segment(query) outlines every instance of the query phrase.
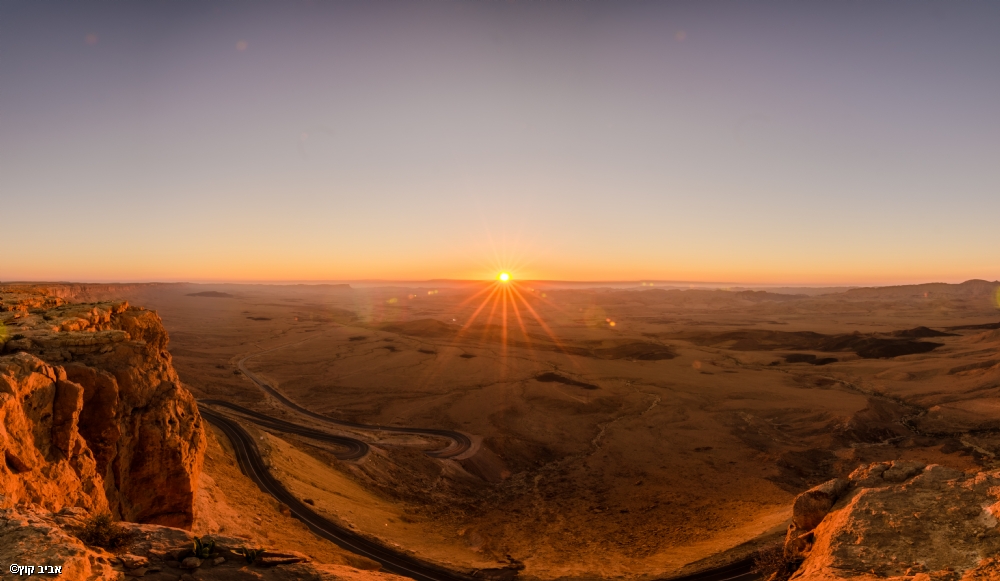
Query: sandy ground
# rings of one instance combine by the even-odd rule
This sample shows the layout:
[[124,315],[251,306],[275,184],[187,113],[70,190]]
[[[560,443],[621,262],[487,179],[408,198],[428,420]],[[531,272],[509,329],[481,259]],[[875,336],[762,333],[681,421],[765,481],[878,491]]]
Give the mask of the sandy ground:
[[[350,289],[329,286],[169,285],[130,288],[131,300],[158,310],[171,334],[171,349],[179,374],[197,396],[229,399],[277,415],[285,414],[235,369],[237,360],[258,352],[246,364],[300,404],[336,418],[362,422],[455,429],[474,435],[483,447],[470,459],[436,461],[419,452],[435,442],[354,431],[375,450],[361,462],[338,462],[317,442],[276,434],[266,435],[266,449],[280,479],[322,512],[388,544],[461,568],[497,567],[512,560],[524,563],[523,576],[536,579],[663,576],[784,526],[795,493],[875,459],[919,459],[965,469],[992,463],[1000,448],[1000,330],[947,328],[1000,322],[995,284],[892,288],[810,296],[713,291],[595,290],[518,287],[518,295],[481,286]],[[215,441],[206,466],[205,494],[218,490],[215,506],[268,506],[268,500],[239,474],[231,459]],[[307,543],[304,527],[272,510],[263,524],[219,508],[198,526],[233,528]],[[315,537],[309,550],[334,563],[346,556]],[[895,333],[924,326],[943,333]]]

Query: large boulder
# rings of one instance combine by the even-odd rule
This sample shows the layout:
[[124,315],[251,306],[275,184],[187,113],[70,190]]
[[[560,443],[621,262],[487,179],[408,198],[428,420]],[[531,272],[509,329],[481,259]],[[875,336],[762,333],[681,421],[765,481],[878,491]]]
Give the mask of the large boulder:
[[823,519],[833,506],[846,490],[848,486],[848,481],[837,478],[824,483],[798,495],[794,500],[793,509],[793,523],[799,531],[808,531],[814,529]]
[[969,474],[937,465],[923,467],[913,463],[871,464],[851,475],[856,487],[839,502],[812,532],[814,539],[803,563],[792,578],[797,581],[887,579],[971,581],[1000,578],[1000,526],[1000,471]]
[[784,555],[791,561],[801,560],[811,549],[814,539],[813,530],[824,519],[831,509],[848,488],[849,484],[846,480],[837,478],[826,482],[800,494],[794,499],[792,522],[787,529],[784,547]]

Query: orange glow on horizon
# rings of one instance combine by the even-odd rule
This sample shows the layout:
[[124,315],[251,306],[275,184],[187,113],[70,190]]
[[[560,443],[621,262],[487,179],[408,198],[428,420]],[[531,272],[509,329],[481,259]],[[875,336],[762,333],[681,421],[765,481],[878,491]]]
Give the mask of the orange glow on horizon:
[[351,282],[385,282],[449,280],[460,281],[498,281],[500,272],[509,274],[508,283],[534,281],[591,282],[634,282],[647,288],[690,283],[717,286],[877,286],[918,284],[932,282],[959,283],[972,279],[996,280],[996,266],[974,258],[943,265],[930,261],[920,265],[902,258],[890,267],[872,260],[843,264],[834,260],[822,263],[741,263],[707,260],[678,260],[665,268],[653,257],[631,263],[593,260],[584,263],[571,255],[533,254],[530,261],[516,255],[487,259],[462,257],[431,260],[409,257],[404,261],[389,252],[375,256],[374,251],[332,260],[312,252],[284,253],[247,244],[245,252],[232,256],[222,251],[178,256],[162,253],[150,255],[134,250],[120,254],[88,254],[80,248],[68,248],[62,255],[46,261],[28,254],[6,256],[0,267],[1,281],[68,281],[86,283],[126,283],[161,282],[277,284]]

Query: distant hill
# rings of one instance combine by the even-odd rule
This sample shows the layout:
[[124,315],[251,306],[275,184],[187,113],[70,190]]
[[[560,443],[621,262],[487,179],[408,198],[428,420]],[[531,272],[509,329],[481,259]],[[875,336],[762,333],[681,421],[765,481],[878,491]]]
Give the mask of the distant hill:
[[879,287],[868,287],[849,290],[842,294],[850,298],[912,298],[938,296],[943,296],[955,298],[974,298],[994,296],[1000,286],[1000,281],[989,281],[974,279],[959,284],[935,283]]
[[201,292],[195,293],[190,293],[185,296],[217,298],[235,298],[234,295],[228,293],[216,291],[205,291]]

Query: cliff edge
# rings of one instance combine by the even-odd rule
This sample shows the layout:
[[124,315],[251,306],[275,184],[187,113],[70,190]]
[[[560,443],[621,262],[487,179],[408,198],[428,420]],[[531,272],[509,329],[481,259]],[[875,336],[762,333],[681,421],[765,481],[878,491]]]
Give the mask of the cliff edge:
[[[127,578],[233,580],[398,581],[398,576],[349,566],[316,563],[305,553],[266,549],[248,537],[196,536],[190,531],[196,519],[200,481],[208,441],[206,429],[192,395],[181,385],[167,349],[168,337],[156,313],[118,301],[67,303],[67,297],[77,294],[72,285],[32,286],[0,286],[0,561],[16,575],[42,575],[91,581]],[[99,541],[95,530],[113,531],[120,542],[110,553],[107,534]],[[366,567],[378,565],[358,557],[355,564]],[[99,515],[111,513],[117,523]]]
[[34,287],[0,287],[0,455],[0,489],[8,504],[33,503],[53,512],[68,506],[94,511],[108,510],[123,520],[190,529],[194,519],[193,507],[206,444],[204,427],[193,396],[181,386],[167,350],[167,335],[156,313],[121,302],[73,304]]

